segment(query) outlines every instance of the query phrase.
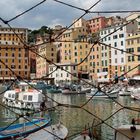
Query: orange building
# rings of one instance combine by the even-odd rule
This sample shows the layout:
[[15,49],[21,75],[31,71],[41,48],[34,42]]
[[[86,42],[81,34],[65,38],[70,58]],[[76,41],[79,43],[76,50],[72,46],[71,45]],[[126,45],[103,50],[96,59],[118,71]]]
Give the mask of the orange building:
[[0,27],[0,58],[2,62],[0,64],[0,79],[3,80],[3,79],[8,80],[13,79],[17,76],[19,76],[23,78],[29,78],[29,62],[28,57],[29,59],[29,53],[28,49],[24,49],[24,47],[27,47],[21,42],[27,42],[27,37],[28,29],[24,28],[13,28],[13,30],[9,29],[11,28],[4,27]]

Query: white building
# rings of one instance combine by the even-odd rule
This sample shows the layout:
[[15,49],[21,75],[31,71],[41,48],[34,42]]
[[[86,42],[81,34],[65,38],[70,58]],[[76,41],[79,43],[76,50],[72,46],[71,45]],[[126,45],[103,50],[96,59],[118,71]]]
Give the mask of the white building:
[[58,67],[59,65],[58,69],[55,65],[49,65],[49,73],[51,73],[51,75],[49,75],[49,78],[54,78],[54,82],[57,86],[58,85],[65,83],[73,83],[78,81],[77,75],[78,77],[77,71],[77,67],[73,65],[75,64],[67,63],[63,64],[57,63]]
[[[122,74],[122,70],[124,72],[125,67],[126,63],[125,58],[125,54],[126,53],[122,52],[126,50],[125,45],[126,31],[126,27],[120,24],[116,24],[116,25],[110,27],[104,28],[104,29],[100,31],[100,34],[101,42],[106,44],[108,45],[101,45],[101,51],[100,53],[101,57],[102,71],[101,69],[100,73],[105,72],[107,72],[108,78],[112,78],[115,74],[119,75]],[[110,45],[111,47],[107,46]],[[116,49],[121,49],[119,50]],[[119,51],[121,50],[122,50],[123,51]]]

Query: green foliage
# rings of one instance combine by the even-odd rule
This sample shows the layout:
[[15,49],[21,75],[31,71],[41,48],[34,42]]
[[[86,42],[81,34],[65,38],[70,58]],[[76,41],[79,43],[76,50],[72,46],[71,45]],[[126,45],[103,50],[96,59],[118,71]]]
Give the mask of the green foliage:
[[42,26],[40,29],[31,31],[32,30],[29,30],[28,39],[29,43],[35,43],[36,42],[36,38],[38,34],[39,35],[43,37],[45,34],[49,34],[52,35],[53,33],[53,29],[50,28],[46,26]]

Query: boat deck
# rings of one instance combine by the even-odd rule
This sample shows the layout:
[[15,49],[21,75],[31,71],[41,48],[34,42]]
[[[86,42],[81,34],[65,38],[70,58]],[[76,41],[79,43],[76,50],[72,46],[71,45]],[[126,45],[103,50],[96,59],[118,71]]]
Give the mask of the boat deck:
[[53,139],[57,140],[56,139],[60,140],[61,139],[65,139],[67,137],[68,133],[68,131],[66,127],[61,124],[62,125],[56,124],[58,125],[54,125],[46,127],[45,128],[38,131],[29,135],[30,136],[26,137],[26,139],[31,140],[55,140]]

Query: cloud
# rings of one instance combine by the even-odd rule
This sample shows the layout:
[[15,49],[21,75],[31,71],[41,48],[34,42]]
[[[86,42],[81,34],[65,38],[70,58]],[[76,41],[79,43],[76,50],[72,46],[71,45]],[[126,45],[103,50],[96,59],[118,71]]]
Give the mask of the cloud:
[[[67,26],[71,24],[73,20],[80,17],[84,12],[70,7],[64,5],[56,2],[52,0],[46,0],[44,3],[32,10],[18,18],[13,21],[10,22],[10,25],[16,27],[24,27],[33,29],[38,28],[39,28],[44,25],[49,26],[55,26],[55,24],[61,24],[65,26]],[[23,0],[25,1],[17,0],[6,0],[2,1],[2,0],[0,2],[0,10],[1,8],[0,16],[6,20],[10,19],[20,13],[28,9],[38,3],[42,1],[40,0]],[[92,11],[111,10],[138,10],[140,6],[139,0],[131,1],[133,0],[101,0],[93,9],[92,7]],[[79,0],[71,0],[73,1],[65,0],[60,0],[62,1],[69,4],[86,9],[87,9],[97,2],[97,0],[85,0],[87,1]],[[87,14],[89,15],[84,17],[86,18],[90,18],[98,15],[96,14]],[[109,15],[110,14],[106,15],[109,16]],[[111,14],[114,15],[116,14]],[[117,14],[120,15],[122,14]]]

